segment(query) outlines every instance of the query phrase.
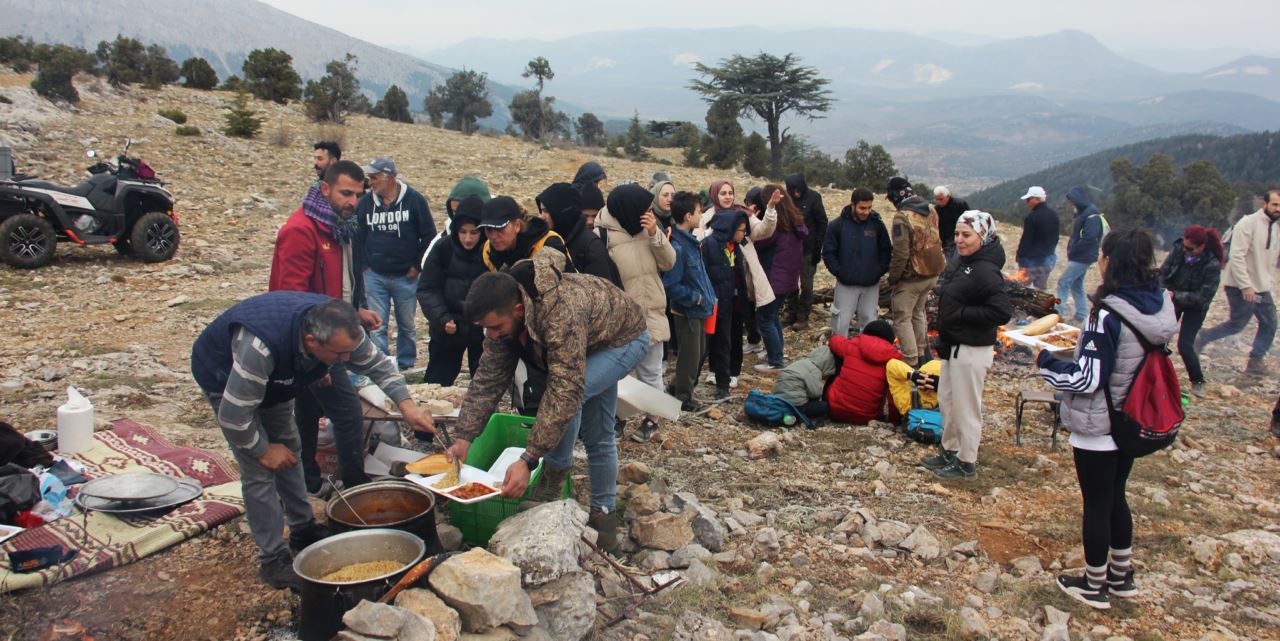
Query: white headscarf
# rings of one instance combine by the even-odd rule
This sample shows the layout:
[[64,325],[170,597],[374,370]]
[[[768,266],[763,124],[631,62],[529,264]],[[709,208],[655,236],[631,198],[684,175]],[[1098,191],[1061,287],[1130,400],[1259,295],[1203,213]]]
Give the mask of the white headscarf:
[[974,231],[981,239],[982,245],[986,245],[996,238],[997,228],[996,222],[992,215],[986,212],[979,210],[969,210],[962,213],[956,224],[963,223],[971,227]]

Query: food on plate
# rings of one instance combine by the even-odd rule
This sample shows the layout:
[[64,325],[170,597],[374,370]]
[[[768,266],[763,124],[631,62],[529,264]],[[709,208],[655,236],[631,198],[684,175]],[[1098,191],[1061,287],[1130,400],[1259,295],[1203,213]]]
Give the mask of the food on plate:
[[481,483],[476,482],[472,482],[449,492],[447,494],[463,500],[476,498],[497,492],[497,490]]
[[406,564],[389,560],[374,561],[358,563],[345,566],[336,571],[323,576],[322,581],[341,583],[362,581],[392,573],[401,569]]
[[1059,314],[1051,313],[1027,324],[1022,329],[1022,333],[1027,336],[1035,336],[1043,334],[1050,331],[1060,322],[1061,318]]
[[443,489],[453,487],[459,485],[460,481],[460,474],[459,467],[451,464],[449,468],[445,472],[443,477],[431,487],[438,489]]
[[1074,348],[1078,341],[1080,330],[1067,330],[1065,331],[1045,336],[1041,340],[1057,348]]
[[454,465],[445,453],[436,453],[424,457],[416,461],[409,463],[406,467],[409,472],[425,476],[437,474],[454,470]]

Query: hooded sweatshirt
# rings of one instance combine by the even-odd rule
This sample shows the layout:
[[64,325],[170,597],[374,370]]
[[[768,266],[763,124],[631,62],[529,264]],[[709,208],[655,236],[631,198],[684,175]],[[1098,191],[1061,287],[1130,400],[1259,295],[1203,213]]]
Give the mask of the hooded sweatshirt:
[[786,191],[801,193],[798,198],[793,197],[794,203],[803,215],[804,223],[810,232],[803,242],[803,252],[815,265],[821,257],[828,224],[828,218],[821,195],[817,192],[809,188],[802,173],[795,173],[788,176],[785,181]]
[[453,213],[454,228],[444,240],[433,244],[424,260],[424,268],[418,284],[417,298],[424,315],[433,331],[441,332],[448,321],[454,321],[457,328],[456,336],[465,340],[469,331],[480,331],[477,326],[465,321],[464,303],[473,281],[488,270],[481,257],[483,239],[470,249],[463,248],[456,232],[466,223],[478,225],[483,204],[478,196],[472,195],[464,199]]
[[1082,186],[1074,186],[1067,191],[1066,198],[1074,205],[1076,211],[1067,248],[1068,261],[1093,265],[1097,261],[1104,230],[1102,215],[1090,200],[1087,190]]
[[[1081,449],[1109,451],[1117,449],[1113,440],[1106,397],[1102,385],[1109,385],[1114,407],[1122,407],[1127,397],[1131,383],[1145,355],[1142,345],[1130,329],[1105,308],[1099,308],[1083,329],[1071,361],[1057,359],[1043,350],[1037,358],[1041,377],[1053,388],[1063,392],[1060,417],[1069,432],[1072,446]],[[1172,300],[1156,281],[1147,284],[1123,286],[1102,301],[1136,327],[1151,344],[1167,344],[1177,331],[1177,321]]]
[[475,196],[479,197],[482,203],[487,202],[491,199],[491,195],[485,183],[479,179],[471,176],[464,176],[455,185],[451,191],[446,202],[447,212],[452,219],[454,207],[452,201],[456,200],[460,202],[470,196]]
[[595,275],[609,280],[620,287],[622,283],[604,244],[596,235],[587,230],[582,210],[580,193],[568,183],[555,183],[539,194],[535,200],[541,209],[545,209],[551,217],[553,230],[564,240],[574,267],[580,273]]
[[429,246],[436,235],[436,229],[426,198],[402,181],[397,180],[398,194],[395,202],[384,202],[373,190],[366,193],[358,203],[355,216],[359,225],[358,231],[364,246],[366,266],[378,273],[390,275],[403,275],[411,269],[418,269]]
[[586,184],[594,184],[598,181],[608,177],[602,165],[594,161],[589,161],[582,164],[576,173],[572,181],[574,186],[580,186]]
[[996,341],[997,328],[1010,320],[1013,312],[1012,304],[1004,285],[1002,271],[1006,258],[1000,238],[996,237],[969,256],[960,256],[951,266],[939,300],[937,323],[941,357],[948,358],[948,347],[993,345]]
[[710,222],[709,233],[702,242],[701,248],[705,267],[719,305],[724,306],[731,304],[736,295],[746,294],[737,290],[738,274],[746,271],[746,260],[741,243],[729,246],[739,224],[746,223],[749,216],[746,212],[731,209],[722,211],[714,215]]

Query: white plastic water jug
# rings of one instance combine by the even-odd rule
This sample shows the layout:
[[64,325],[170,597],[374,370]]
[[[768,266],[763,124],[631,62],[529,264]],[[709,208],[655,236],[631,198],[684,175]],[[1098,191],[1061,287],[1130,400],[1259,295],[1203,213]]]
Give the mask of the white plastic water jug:
[[88,450],[92,444],[94,425],[94,409],[90,401],[70,385],[67,389],[68,400],[57,409],[58,451],[62,454],[73,454]]

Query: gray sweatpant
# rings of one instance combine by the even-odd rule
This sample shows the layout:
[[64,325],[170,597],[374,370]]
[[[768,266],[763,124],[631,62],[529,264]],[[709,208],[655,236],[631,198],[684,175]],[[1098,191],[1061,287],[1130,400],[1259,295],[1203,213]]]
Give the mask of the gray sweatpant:
[[950,357],[942,361],[941,373],[938,390],[939,407],[943,418],[942,445],[947,451],[957,451],[959,459],[966,463],[976,463],[983,424],[983,393],[986,375],[993,362],[993,350],[991,346],[975,346],[960,345],[951,348]]
[[832,309],[832,336],[838,336],[847,337],[851,320],[856,312],[860,329],[878,318],[879,312],[879,283],[867,286],[846,285],[837,283],[834,289]]
[[[278,443],[287,446],[299,460],[298,464],[279,472],[273,472],[265,468],[248,451],[232,446],[231,450],[240,470],[243,497],[246,515],[252,535],[259,551],[257,556],[261,562],[289,553],[283,537],[283,529],[286,521],[291,529],[311,523],[315,517],[307,496],[301,459],[301,441],[293,417],[293,400],[269,407],[259,407],[255,413],[255,421],[259,421],[267,436],[269,443]],[[219,393],[206,395],[216,416],[223,396]]]

